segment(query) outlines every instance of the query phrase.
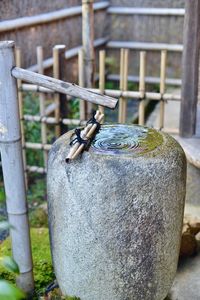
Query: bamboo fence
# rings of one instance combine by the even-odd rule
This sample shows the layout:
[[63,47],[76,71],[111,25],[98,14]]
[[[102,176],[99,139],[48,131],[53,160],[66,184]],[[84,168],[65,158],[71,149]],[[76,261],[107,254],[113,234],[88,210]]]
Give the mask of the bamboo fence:
[[[20,112],[23,153],[24,169],[27,179],[27,172],[46,173],[47,159],[47,154],[51,147],[51,144],[47,142],[48,128],[49,125],[54,126],[55,138],[59,137],[61,133],[61,125],[74,126],[81,126],[86,124],[87,114],[87,110],[86,101],[79,100],[79,118],[73,119],[68,116],[63,117],[61,113],[61,94],[56,92],[48,87],[35,84],[30,84],[24,83],[22,79],[18,79],[18,92]],[[159,130],[169,131],[164,125],[165,109],[165,105],[166,101],[180,101],[180,95],[174,95],[166,92],[166,77],[167,51],[163,49],[160,53],[160,85],[159,92],[150,92],[146,90],[146,75],[147,55],[146,51],[140,51],[139,66],[139,90],[128,90],[128,77],[132,75],[128,73],[129,59],[129,54],[130,50],[122,48],[120,51],[119,89],[106,89],[106,79],[107,75],[106,66],[106,50],[100,50],[98,54],[99,56],[99,74],[98,78],[99,88],[88,88],[89,91],[106,95],[106,96],[119,98],[118,119],[119,123],[127,123],[127,100],[138,101],[138,125],[145,125],[145,107],[149,100],[160,102],[160,114]],[[39,97],[40,110],[38,115],[33,115],[23,114],[23,94],[28,91],[38,93]],[[33,143],[29,141],[25,141],[24,128],[23,122],[36,122],[41,124],[41,142]],[[53,49],[53,74],[54,78],[59,79],[62,67],[66,60],[60,59],[60,56],[63,56],[66,50],[64,45],[56,45]],[[27,149],[39,150],[43,152],[44,162],[44,166],[42,167],[27,165],[26,158],[26,153]],[[79,76],[78,80],[79,86],[85,86],[84,57],[84,50],[81,48],[78,53],[78,71]],[[42,47],[37,47],[38,70],[40,74],[44,74],[43,63],[43,51]],[[16,57],[18,69],[13,71],[23,77],[20,72],[21,68],[20,49],[16,48]],[[100,113],[105,113],[105,122],[106,120],[106,112],[104,106],[99,106]],[[51,103],[46,104],[46,95],[50,95]],[[169,129],[173,133],[177,133],[177,129]],[[70,97],[68,97],[67,102],[70,102]]]

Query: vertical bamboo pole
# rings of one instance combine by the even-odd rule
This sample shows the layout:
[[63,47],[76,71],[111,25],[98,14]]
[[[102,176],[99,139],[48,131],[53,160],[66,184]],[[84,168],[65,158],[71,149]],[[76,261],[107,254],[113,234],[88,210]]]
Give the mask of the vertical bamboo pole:
[[160,76],[160,92],[161,96],[160,107],[160,114],[159,127],[161,130],[164,126],[164,104],[163,95],[165,91],[165,86],[166,72],[166,68],[167,52],[166,50],[162,50],[161,53],[161,59]]
[[[42,122],[42,118],[45,117],[45,95],[44,93],[40,93],[39,96],[40,109],[41,125],[41,139],[42,145],[46,144],[47,142],[47,128],[46,123]],[[37,55],[38,73],[40,74],[44,74],[43,61],[43,48],[40,46],[38,46],[37,49]],[[47,159],[48,155],[47,151],[43,148],[43,156],[45,169],[47,166]]]
[[145,93],[145,81],[146,63],[146,53],[145,51],[141,51],[140,54],[140,65],[139,80],[139,84],[140,100],[141,98],[139,105],[139,125],[144,125],[145,121],[145,110],[144,105],[145,99],[144,101]]
[[[92,88],[94,85],[94,17],[93,4],[93,0],[82,0],[82,40],[84,55],[84,71],[85,83],[85,87]],[[88,118],[92,111],[92,104],[87,102],[87,118]]]
[[[28,187],[28,182],[26,166],[26,158],[25,141],[24,127],[23,120],[23,98],[21,89],[22,81],[18,79],[17,82],[18,89],[18,93],[19,109],[20,121],[21,137],[22,145],[23,153],[22,151],[23,157],[23,161],[25,178],[26,190]],[[16,61],[16,65],[17,67],[21,67],[21,51],[20,47],[16,47],[15,50]]]
[[[84,53],[82,47],[79,51],[78,56],[78,74],[79,86],[84,87],[84,55]],[[80,116],[80,120],[86,120],[86,101],[82,100],[79,100],[79,106]]]
[[[105,86],[105,50],[101,50],[99,53],[99,85],[100,93],[103,94],[104,94]],[[104,108],[103,106],[99,106],[99,110],[103,115],[104,113]]]
[[[61,79],[61,70],[63,66],[61,65],[65,63],[65,54],[66,46],[64,45],[55,45],[53,49],[53,74],[54,78],[59,79]],[[55,127],[55,136],[58,137],[61,135],[61,125],[60,121],[61,115],[60,111],[61,107],[61,101],[62,101],[61,97],[64,97],[60,95],[62,94],[56,93],[55,92],[54,101],[56,105],[55,114],[55,118],[57,123]],[[65,103],[66,105],[66,100]],[[63,58],[64,56],[64,60]]]
[[[128,69],[128,58],[129,50],[127,49],[121,49],[120,54],[120,90],[123,91],[127,90]],[[119,123],[125,123],[126,119],[126,112],[127,102],[125,98],[124,97],[120,97],[119,102],[119,114],[118,119]]]
[[0,42],[0,83],[1,81],[0,90],[0,139],[1,155],[5,189],[6,197],[6,201],[9,223],[15,228],[11,230],[12,249],[13,257],[19,266],[20,274],[17,280],[17,284],[24,290],[27,292],[32,292],[34,285],[32,267],[32,261],[29,226],[27,210],[23,164],[20,126],[18,101],[17,96],[17,82],[11,75],[11,69],[15,66],[14,55],[14,42],[10,41],[3,42]]

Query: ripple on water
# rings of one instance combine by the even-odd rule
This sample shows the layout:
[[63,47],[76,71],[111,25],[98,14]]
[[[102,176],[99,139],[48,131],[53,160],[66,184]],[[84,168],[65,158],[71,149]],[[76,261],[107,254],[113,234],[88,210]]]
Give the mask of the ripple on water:
[[95,152],[108,154],[112,155],[121,154],[131,154],[140,155],[151,151],[155,149],[163,143],[163,139],[161,134],[155,130],[150,128],[145,127],[136,125],[123,125],[120,124],[116,125],[103,125],[92,143],[91,147]]

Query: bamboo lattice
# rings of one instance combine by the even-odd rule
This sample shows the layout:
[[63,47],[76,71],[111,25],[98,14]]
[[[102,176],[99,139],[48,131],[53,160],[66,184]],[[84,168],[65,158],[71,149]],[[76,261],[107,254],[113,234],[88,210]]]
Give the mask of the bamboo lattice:
[[[86,124],[87,107],[85,101],[80,100],[79,105],[79,119],[73,119],[66,116],[64,118],[61,116],[60,103],[60,94],[53,91],[48,88],[36,86],[38,85],[24,83],[18,79],[18,88],[19,106],[21,122],[22,141],[23,151],[24,169],[27,179],[27,172],[45,173],[47,166],[47,155],[52,145],[47,142],[48,125],[51,125],[55,127],[54,133],[56,138],[60,137],[62,124],[65,125],[81,126]],[[99,88],[87,88],[91,91],[113,97],[119,98],[118,119],[120,123],[127,123],[127,99],[139,102],[138,111],[138,125],[145,125],[145,107],[149,100],[160,101],[160,109],[159,128],[165,131],[169,130],[164,126],[165,104],[166,100],[175,101],[180,101],[180,95],[173,95],[166,92],[166,76],[167,54],[166,50],[161,50],[160,71],[160,85],[159,92],[147,92],[145,80],[146,76],[147,55],[146,51],[140,51],[139,60],[139,87],[137,91],[128,90],[128,79],[129,53],[129,49],[120,49],[120,72],[119,89],[106,89],[106,50],[99,50],[99,77],[98,75],[99,84]],[[39,100],[40,108],[39,115],[23,115],[23,92],[35,92],[39,94]],[[41,142],[33,143],[25,140],[24,127],[24,121],[29,122],[36,122],[41,124]],[[58,45],[53,48],[53,74],[54,78],[60,79],[60,72],[63,65],[63,60],[61,64],[60,55],[66,52],[65,45]],[[44,163],[44,167],[32,166],[26,164],[26,149],[39,150],[43,152]],[[78,81],[79,85],[83,88],[85,82],[84,75],[84,60],[83,49],[81,48],[78,54],[78,72],[79,76]],[[42,47],[37,47],[37,53],[38,73],[44,74],[43,63],[44,60]],[[17,66],[21,68],[21,56],[20,49],[16,47],[16,56]],[[99,111],[105,115],[106,122],[106,111],[103,106],[99,106]],[[47,93],[51,98],[53,103],[46,103],[46,97]],[[170,132],[177,133],[177,129],[170,129]],[[71,100],[69,96],[68,101]]]

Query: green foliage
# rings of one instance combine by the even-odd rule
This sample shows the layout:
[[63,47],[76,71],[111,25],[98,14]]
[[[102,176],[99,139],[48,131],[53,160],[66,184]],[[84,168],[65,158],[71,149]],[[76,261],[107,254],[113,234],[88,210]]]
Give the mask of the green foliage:
[[[54,276],[50,252],[49,238],[48,229],[46,228],[39,228],[41,229],[32,228],[31,231],[32,250],[34,267],[34,274],[36,290],[39,291],[43,290],[46,286],[54,280]],[[0,252],[5,255],[11,255],[11,242],[9,237],[0,245]],[[0,277],[4,279],[8,280],[14,283],[16,278],[12,274],[0,267]]]
[[[16,300],[25,299],[25,295],[20,289],[16,287],[12,284],[5,280],[0,279],[0,299],[3,300]],[[11,256],[2,256],[4,257],[0,257],[0,264],[3,269],[4,270],[2,271],[7,270],[8,274],[12,274],[12,276],[19,274],[19,268],[17,264]],[[1,222],[0,225],[0,230],[6,230],[13,227],[7,222]]]
[[0,257],[0,263],[6,270],[15,274],[19,274],[19,268],[17,264],[11,256],[2,256],[4,257]]
[[18,300],[25,299],[25,295],[21,290],[17,288],[13,285],[8,282],[9,281],[4,280],[0,280],[0,299],[3,300]]
[[3,203],[5,200],[5,191],[3,185],[0,185],[0,203]]

